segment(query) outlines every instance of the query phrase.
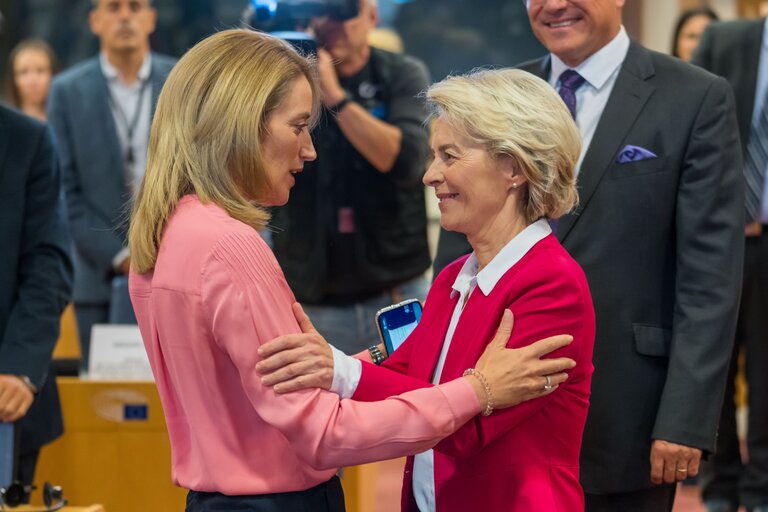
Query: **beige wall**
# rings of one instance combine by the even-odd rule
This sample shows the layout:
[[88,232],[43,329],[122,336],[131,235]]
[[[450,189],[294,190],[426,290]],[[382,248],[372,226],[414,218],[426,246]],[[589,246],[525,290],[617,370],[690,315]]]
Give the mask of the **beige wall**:
[[705,2],[694,0],[627,0],[627,4],[633,2],[641,5],[641,32],[640,41],[646,46],[652,49],[663,52],[669,52],[671,46],[672,34],[677,17],[682,10],[707,3],[724,19],[733,19],[737,16],[736,0],[712,0]]

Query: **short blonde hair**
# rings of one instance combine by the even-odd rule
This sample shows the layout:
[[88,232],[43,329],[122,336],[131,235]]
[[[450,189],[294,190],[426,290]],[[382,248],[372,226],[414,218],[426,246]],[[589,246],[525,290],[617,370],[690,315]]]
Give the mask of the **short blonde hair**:
[[557,218],[568,212],[577,204],[578,196],[574,171],[581,149],[580,134],[565,104],[549,84],[525,71],[513,69],[477,70],[465,75],[451,76],[431,86],[426,93],[428,106],[434,115],[442,118],[461,134],[484,147],[494,158],[511,157],[527,180],[527,187],[522,205],[524,218],[530,222],[542,217]]
[[268,195],[270,187],[264,166],[261,145],[265,135],[268,117],[287,96],[296,80],[303,77],[309,81],[313,95],[312,122],[319,113],[319,95],[313,63],[301,56],[286,42],[271,36],[245,29],[221,31],[205,39],[188,51],[173,68],[160,94],[151,130],[146,171],[133,209],[129,230],[129,244],[132,266],[137,273],[144,273],[153,270],[164,228],[181,197],[194,192],[203,203],[214,202],[233,217],[257,229],[264,227],[270,216],[258,201]]

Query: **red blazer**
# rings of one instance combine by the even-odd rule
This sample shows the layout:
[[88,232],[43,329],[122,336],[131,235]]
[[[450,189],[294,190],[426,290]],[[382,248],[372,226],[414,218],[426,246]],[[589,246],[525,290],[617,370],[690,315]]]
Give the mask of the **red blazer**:
[[[472,293],[459,320],[441,375],[441,383],[455,378],[474,365],[495,333],[505,307],[514,312],[514,326],[508,347],[521,347],[555,334],[573,334],[574,342],[547,357],[571,357],[577,362],[567,381],[551,394],[508,409],[496,411],[489,417],[477,416],[433,448],[437,512],[464,512],[472,510],[530,512],[576,512],[584,509],[583,492],[579,483],[579,452],[589,401],[595,328],[594,311],[586,279],[581,269],[553,236],[549,235],[538,243],[500,279],[488,297],[478,288]],[[400,348],[379,367],[364,362],[361,380],[352,399],[366,401],[377,400],[429,385],[444,341],[457,298],[451,296],[452,286],[467,256],[445,268],[435,280],[427,299],[421,322]],[[413,457],[409,457],[406,465],[402,495],[402,511],[417,511],[412,489]]]

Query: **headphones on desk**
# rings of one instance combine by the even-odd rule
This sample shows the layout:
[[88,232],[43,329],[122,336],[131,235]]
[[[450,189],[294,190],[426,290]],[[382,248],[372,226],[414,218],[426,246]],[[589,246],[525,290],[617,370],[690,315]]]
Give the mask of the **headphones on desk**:
[[[10,508],[14,508],[28,501],[31,493],[36,487],[31,485],[25,486],[16,481],[6,488],[0,488],[0,512],[5,512]],[[61,487],[52,485],[50,482],[45,482],[43,488],[43,498],[44,508],[36,508],[28,509],[27,512],[54,512],[60,510],[69,503],[63,495]]]

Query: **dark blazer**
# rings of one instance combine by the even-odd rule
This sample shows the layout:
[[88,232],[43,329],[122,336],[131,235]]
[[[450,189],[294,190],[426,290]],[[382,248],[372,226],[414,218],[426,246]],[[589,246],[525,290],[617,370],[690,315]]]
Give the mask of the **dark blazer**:
[[[507,347],[520,348],[546,337],[566,332],[574,335],[574,342],[548,357],[569,357],[577,361],[568,378],[555,393],[495,412],[489,417],[476,416],[434,447],[434,474],[436,509],[441,512],[488,511],[513,510],[517,512],[577,512],[584,509],[584,496],[579,481],[579,447],[588,410],[595,326],[594,312],[584,273],[551,234],[535,244],[526,255],[504,274],[487,296],[478,288],[470,295],[459,320],[441,374],[440,382],[445,383],[461,376],[465,369],[474,367],[487,345],[494,337],[504,310],[509,309],[514,313],[514,328]],[[451,287],[465,262],[466,256],[447,267],[436,280],[429,293],[421,321],[412,334],[381,366],[365,364],[353,399],[364,401],[379,400],[430,385],[458,297]],[[402,511],[418,511],[412,489],[413,457],[409,457],[405,469],[402,497]]]
[[[724,392],[738,309],[743,257],[743,200],[742,163],[732,90],[725,81],[695,67],[632,43],[583,161],[578,179],[580,203],[575,211],[560,220],[556,236],[585,271],[594,300],[597,323],[591,404],[582,447],[581,480],[586,492],[595,493],[623,492],[651,487],[649,457],[653,438],[712,451]],[[625,145],[637,145],[654,153],[658,157],[619,165],[616,158]],[[548,57],[521,67],[545,79],[549,78],[550,62]],[[453,253],[458,251],[458,239],[453,237]]]
[[62,432],[61,414],[53,375],[49,373],[52,352],[59,333],[60,316],[71,296],[73,270],[69,252],[71,243],[61,188],[59,169],[50,133],[43,124],[0,105],[0,374],[27,375],[40,390],[26,416],[20,421],[22,453],[29,452],[52,440]]
[[[75,303],[104,304],[109,302],[111,280],[113,276],[112,260],[126,244],[126,236],[128,205],[131,198],[125,175],[119,139],[109,104],[107,83],[100,66],[99,57],[94,57],[57,76],[53,82],[47,108],[49,121],[56,135],[63,174],[65,193],[74,242],[74,259],[76,271],[74,297]],[[152,95],[152,112],[165,79],[175,63],[175,59],[152,53],[151,89]]]
[[743,149],[745,150],[751,128],[757,85],[757,78],[765,24],[765,18],[757,20],[742,20],[714,23],[708,26],[692,59],[692,63],[728,80],[734,91],[736,99],[736,111]]

